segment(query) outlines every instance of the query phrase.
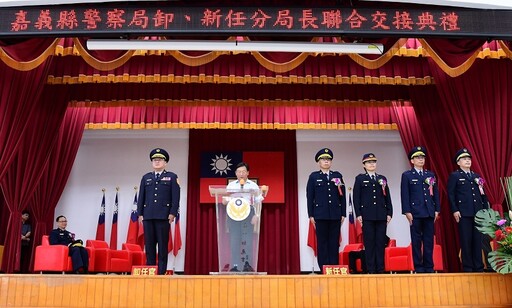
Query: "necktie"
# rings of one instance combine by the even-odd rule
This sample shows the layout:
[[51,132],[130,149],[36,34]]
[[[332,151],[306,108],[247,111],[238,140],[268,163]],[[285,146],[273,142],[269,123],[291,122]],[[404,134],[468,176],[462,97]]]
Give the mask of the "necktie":
[[158,181],[160,177],[160,173],[156,173],[155,176],[156,180]]
[[422,176],[423,176],[423,171],[419,171],[419,175]]
[[469,179],[471,179],[471,174],[468,172],[466,172],[466,177]]
[[371,179],[374,180],[375,180],[375,175],[371,175]]

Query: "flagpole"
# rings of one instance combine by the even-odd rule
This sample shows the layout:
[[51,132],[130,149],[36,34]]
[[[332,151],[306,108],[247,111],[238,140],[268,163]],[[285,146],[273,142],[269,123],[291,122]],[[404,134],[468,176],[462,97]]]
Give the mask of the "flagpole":
[[177,257],[177,255],[175,255],[173,259],[173,268],[172,266],[173,270],[173,275],[176,275],[175,270],[175,265]]
[[[175,274],[175,266],[177,255],[178,254],[174,255],[174,253],[172,253],[173,255],[172,273],[174,276]],[[174,220],[174,224],[176,225],[176,220]],[[174,238],[172,239],[173,241],[173,245],[175,244],[174,242]],[[175,229],[176,231],[176,226]]]

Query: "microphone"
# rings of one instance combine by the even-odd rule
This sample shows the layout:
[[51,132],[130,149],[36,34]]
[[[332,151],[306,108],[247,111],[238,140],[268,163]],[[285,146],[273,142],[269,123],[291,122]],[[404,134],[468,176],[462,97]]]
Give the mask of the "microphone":
[[241,188],[242,190],[244,185],[246,181],[246,180],[242,178],[242,179],[239,180],[240,186],[241,184]]

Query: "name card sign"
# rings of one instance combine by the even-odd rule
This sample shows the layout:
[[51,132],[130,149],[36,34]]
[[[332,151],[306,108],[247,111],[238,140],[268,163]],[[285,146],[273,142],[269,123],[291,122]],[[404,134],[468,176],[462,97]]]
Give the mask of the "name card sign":
[[349,269],[347,265],[324,265],[323,268],[323,274],[326,275],[349,275]]

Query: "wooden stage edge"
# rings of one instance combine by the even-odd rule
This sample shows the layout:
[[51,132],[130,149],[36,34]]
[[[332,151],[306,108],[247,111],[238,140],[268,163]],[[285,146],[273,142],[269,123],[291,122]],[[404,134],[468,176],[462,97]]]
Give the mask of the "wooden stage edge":
[[166,276],[90,275],[35,274],[29,275],[0,275],[0,307],[512,307],[512,275],[502,275],[494,273],[448,273],[446,274],[403,274],[328,276],[320,275],[287,275],[201,276],[182,275]]

